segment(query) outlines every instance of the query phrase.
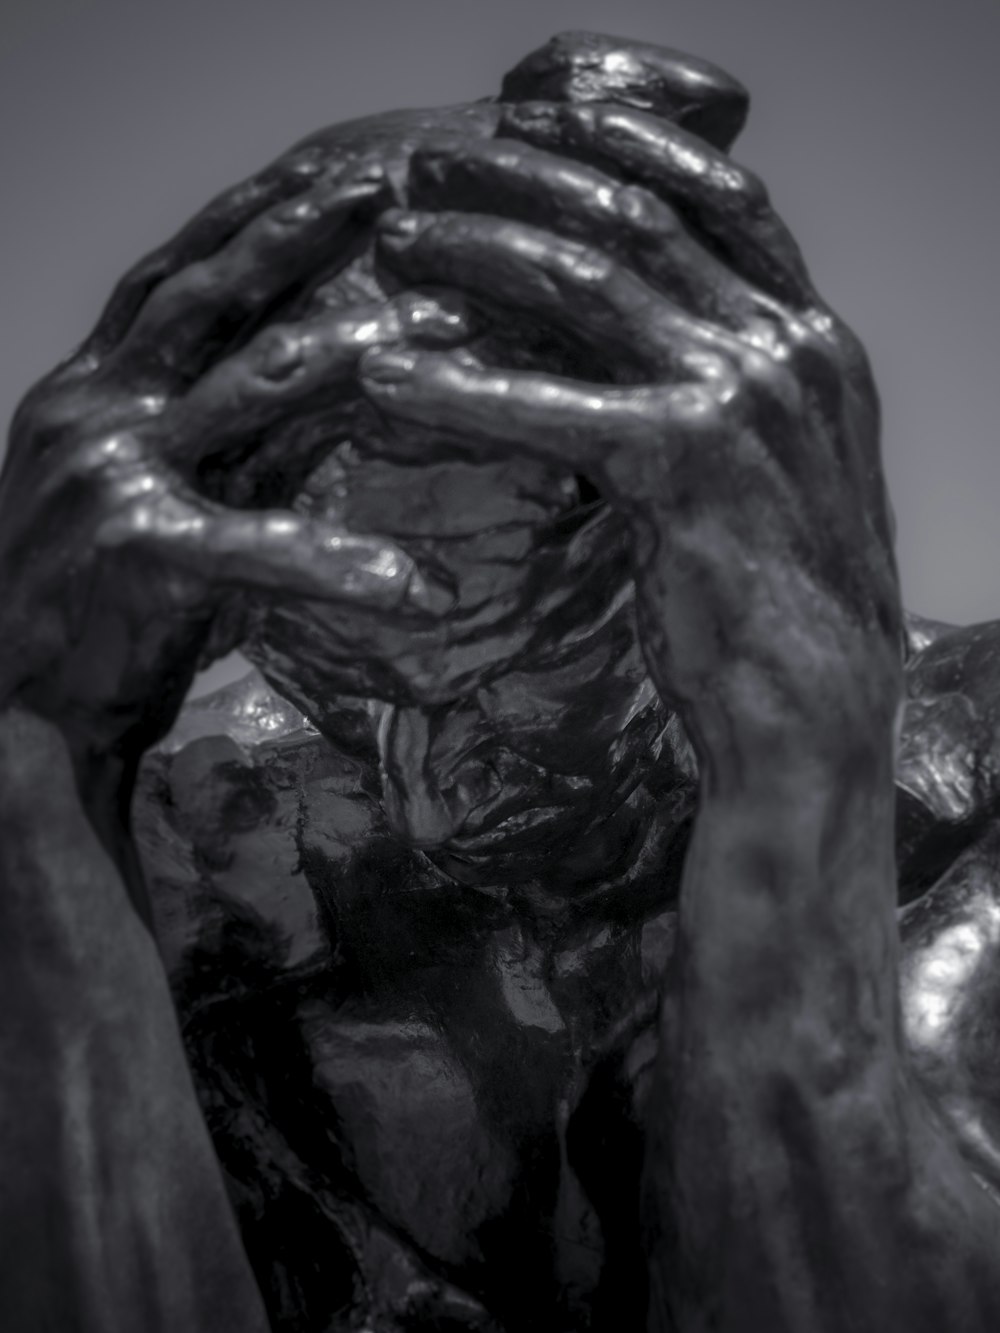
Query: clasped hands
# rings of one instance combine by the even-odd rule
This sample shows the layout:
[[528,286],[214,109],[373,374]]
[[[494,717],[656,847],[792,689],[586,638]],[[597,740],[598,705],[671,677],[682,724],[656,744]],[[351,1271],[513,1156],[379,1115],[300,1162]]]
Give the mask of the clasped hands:
[[[415,147],[403,191],[371,160],[332,171],[320,136],[222,197],[122,281],[92,339],[29,394],[16,417],[0,499],[9,605],[7,690],[28,690],[48,712],[86,721],[101,744],[138,725],[146,742],[169,725],[211,631],[223,589],[320,598],[420,619],[446,613],[450,594],[394,543],[255,500],[256,479],[275,466],[262,442],[270,425],[318,403],[364,395],[386,421],[432,427],[464,442],[472,459],[522,454],[587,477],[630,524],[643,646],[654,683],[685,720],[704,761],[721,758],[735,731],[764,747],[790,732],[826,744],[892,724],[899,688],[899,605],[879,451],[877,399],[861,345],[814,293],[797,248],[757,180],[689,127],[726,143],[742,119],[732,83],[700,63],[659,49],[571,35],[508,75],[505,103],[473,110],[468,131]],[[514,312],[586,348],[608,371],[600,384],[483,365],[464,348],[476,320]],[[270,313],[374,224],[378,258],[402,289],[387,302],[330,310],[320,288],[283,323]],[[213,460],[240,474],[239,509],[198,483]],[[625,50],[634,78],[587,84],[579,72]],[[316,440],[305,431],[300,453],[284,456],[289,492],[315,462]]]
[[585,475],[627,519],[632,532],[640,627],[649,670],[662,695],[680,711],[705,759],[724,761],[734,733],[764,753],[791,730],[807,745],[862,741],[874,723],[891,724],[899,685],[899,612],[889,515],[879,459],[877,396],[862,346],[815,294],[797,249],[759,181],[719,151],[675,124],[631,107],[528,104],[504,109],[495,140],[415,153],[411,168],[411,210],[386,213],[378,226],[384,260],[409,282],[434,283],[541,322],[583,345],[608,368],[608,383],[582,383],[542,372],[489,368],[460,353],[371,350],[360,363],[364,389],[388,416],[455,433],[486,459],[512,450]]

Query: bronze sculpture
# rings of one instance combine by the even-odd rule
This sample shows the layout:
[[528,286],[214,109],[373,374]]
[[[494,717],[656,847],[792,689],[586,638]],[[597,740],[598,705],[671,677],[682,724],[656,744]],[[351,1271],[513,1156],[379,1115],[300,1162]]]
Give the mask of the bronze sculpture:
[[[994,626],[956,629],[901,615],[878,451],[878,403],[862,347],[820,299],[760,183],[725,156],[747,110],[740,85],[701,61],[638,44],[570,33],[508,74],[499,102],[374,118],[320,133],[217,202],[123,280],[90,340],[27,396],[15,420],[0,502],[4,588],[0,1114],[8,1168],[0,1294],[7,1329],[360,1329],[992,1330],[1000,1312],[995,1024]],[[198,661],[240,642],[267,677],[190,710],[166,740]],[[182,1043],[148,925],[153,925],[181,1019]]]

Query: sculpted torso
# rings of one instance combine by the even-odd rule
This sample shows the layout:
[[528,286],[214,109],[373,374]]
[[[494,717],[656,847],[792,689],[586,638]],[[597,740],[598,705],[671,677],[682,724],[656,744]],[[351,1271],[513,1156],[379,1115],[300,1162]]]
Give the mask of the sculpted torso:
[[[712,66],[657,48],[571,33],[516,67],[496,103],[372,118],[318,134],[216,202],[122,281],[91,338],[27,396],[15,420],[0,500],[7,653],[0,678],[1,1122],[10,1162],[0,1292],[5,1329],[128,1330],[584,1330],[986,1333],[1000,1322],[1000,1064],[996,1049],[999,628],[938,625],[901,613],[879,457],[877,398],[863,349],[821,298],[760,183],[725,154],[747,110],[744,90]],[[247,681],[180,709],[196,667],[238,644],[259,670]]]
[[[386,1263],[451,1283],[444,1302],[471,1313],[480,1301],[516,1328],[641,1327],[647,1296],[638,1217],[643,1105],[656,1046],[656,999],[672,955],[682,863],[696,800],[697,773],[681,732],[673,733],[654,798],[640,792],[617,867],[591,879],[558,864],[549,874],[463,885],[394,836],[384,817],[377,754],[338,749],[255,675],[187,708],[162,748],[150,757],[137,804],[137,831],[203,1101],[249,1235],[278,1290],[304,1283],[317,1307],[335,1309],[344,1289],[309,1275],[317,1254],[331,1245],[370,1282]],[[910,617],[907,695],[897,768],[901,983],[906,1043],[922,1088],[954,1132],[979,1179],[1000,1194],[1000,1097],[996,1016],[1000,939],[999,830],[993,812],[1000,626],[958,628]],[[332,1213],[300,1214],[307,1196],[339,1200]],[[286,1226],[298,1237],[288,1249],[275,1243]],[[246,1107],[232,1114],[234,1088]]]

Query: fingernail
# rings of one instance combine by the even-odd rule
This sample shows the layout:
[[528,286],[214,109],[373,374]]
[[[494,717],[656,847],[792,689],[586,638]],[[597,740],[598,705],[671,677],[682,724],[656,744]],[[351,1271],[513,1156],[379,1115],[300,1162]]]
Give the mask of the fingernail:
[[376,160],[362,160],[348,176],[349,179],[359,184],[383,184],[387,178],[386,168],[382,163]]
[[407,242],[415,238],[426,224],[417,214],[399,209],[391,209],[382,214],[378,223],[378,229],[381,236],[386,239]]
[[405,328],[409,336],[422,340],[433,342],[442,341],[448,344],[470,337],[478,322],[466,299],[456,294],[442,292],[438,294],[414,293],[403,299],[402,310]]
[[373,351],[364,354],[359,364],[359,374],[361,379],[377,384],[391,385],[403,381],[415,368],[415,358],[411,355],[396,351]]
[[535,131],[550,130],[556,126],[558,111],[551,104],[540,102],[524,102],[503,107],[497,133],[501,137],[505,130],[529,133]]
[[414,607],[435,616],[444,616],[454,609],[457,599],[455,591],[443,583],[417,572],[411,578],[407,592],[407,598]]
[[441,145],[430,145],[417,149],[412,155],[410,161],[410,177],[426,182],[441,183],[454,160],[455,150],[450,150]]

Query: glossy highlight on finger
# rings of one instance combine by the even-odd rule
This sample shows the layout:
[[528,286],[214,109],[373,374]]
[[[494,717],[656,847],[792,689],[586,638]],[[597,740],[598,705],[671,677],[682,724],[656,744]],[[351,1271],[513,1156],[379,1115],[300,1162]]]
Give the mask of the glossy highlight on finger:
[[678,211],[696,239],[709,245],[735,273],[767,294],[801,309],[816,299],[800,250],[786,226],[773,209],[765,187],[756,176],[689,129],[637,109],[606,104],[564,106],[543,103],[504,107],[497,134],[520,140],[551,152],[564,154],[600,168],[619,181],[638,184]]
[[675,50],[647,43],[590,32],[562,32],[520,62],[504,78],[500,95],[503,102],[542,101],[578,103],[607,102],[636,107],[686,126],[717,147],[728,148],[743,128],[749,106],[749,96],[744,86],[716,65]]
[[185,268],[156,287],[109,363],[112,373],[125,378],[138,377],[145,385],[174,387],[196,377],[222,346],[237,338],[279,299],[318,270],[346,256],[385,194],[385,177],[383,169],[369,164],[262,213],[215,253]]
[[412,354],[378,349],[364,355],[359,366],[359,378],[363,384],[372,384],[378,389],[389,389],[393,386],[403,383],[413,374],[418,364],[417,358]]
[[[689,353],[703,349],[716,351],[720,341],[729,348],[723,334],[639,277],[633,269],[600,249],[571,240],[543,228],[481,214],[445,212],[419,215],[416,233],[390,243],[385,258],[398,274],[410,281],[452,285],[488,307],[505,308],[539,323],[577,348],[592,354],[621,381],[667,372],[685,375]],[[712,311],[726,300],[715,271],[706,272],[695,308],[707,303]],[[686,282],[697,289],[703,266],[693,265]],[[736,309],[739,290],[728,304]]]
[[[244,347],[215,366],[176,405],[156,436],[163,456],[190,465],[202,457],[238,446],[251,446],[252,452],[240,462],[240,474],[247,480],[256,472],[258,458],[271,459],[269,432],[292,420],[295,414],[326,407],[352,394],[357,361],[368,348],[411,344],[431,348],[453,348],[468,340],[475,325],[466,300],[459,293],[425,290],[405,291],[387,302],[345,309],[324,310],[296,324],[271,325],[260,332]],[[299,443],[293,431],[282,446],[283,467],[290,472],[298,467],[300,449],[310,458],[316,446],[312,432],[305,431]]]
[[[414,153],[410,166],[410,203],[419,208],[489,214],[533,226],[550,227],[556,218],[559,235],[587,243],[616,258],[685,309],[705,318],[717,319],[730,328],[741,328],[752,311],[752,299],[743,281],[697,241],[672,208],[652,191],[636,184],[626,184],[589,164],[518,140],[497,139],[467,144],[439,145]],[[421,225],[409,225],[387,247],[399,254],[420,235]],[[545,105],[545,116],[555,108]]]
[[670,390],[622,389],[572,380],[541,372],[504,370],[474,365],[448,354],[383,352],[378,349],[365,355],[359,368],[359,382],[368,399],[388,416],[439,430],[464,444],[471,459],[482,461],[507,458],[512,453],[596,476],[609,456],[621,448],[643,446],[660,431],[664,398]]
[[189,265],[207,258],[268,208],[302,193],[313,185],[324,165],[319,149],[310,147],[290,151],[260,173],[221,193],[192,218],[173,238],[139,261],[123,276],[110,296],[95,327],[80,351],[104,356],[122,339],[141,308],[143,302],[157,285]]
[[433,347],[446,347],[456,345],[474,336],[482,322],[468,301],[461,294],[442,289],[405,292],[395,299],[402,337],[419,345]]

